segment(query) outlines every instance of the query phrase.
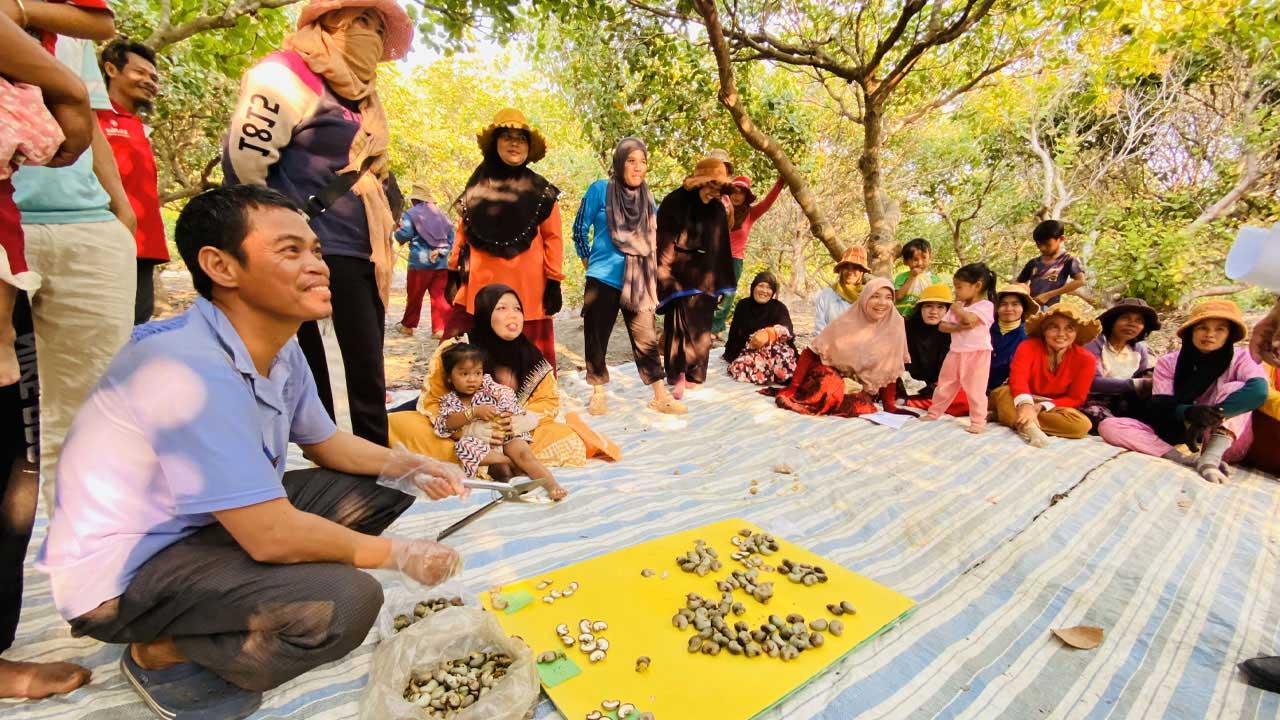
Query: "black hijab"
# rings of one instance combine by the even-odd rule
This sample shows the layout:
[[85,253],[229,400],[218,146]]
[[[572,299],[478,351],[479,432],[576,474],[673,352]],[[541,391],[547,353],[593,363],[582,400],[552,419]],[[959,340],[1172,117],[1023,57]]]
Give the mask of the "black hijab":
[[[731,362],[742,354],[751,335],[761,330],[777,325],[782,325],[794,336],[794,331],[788,308],[777,298],[779,284],[772,272],[765,271],[756,275],[751,284],[748,297],[737,302],[724,351],[724,360]],[[773,297],[766,303],[758,303],[752,295],[756,286],[762,282],[768,284],[773,290]]]
[[1202,395],[1224,374],[1228,371],[1234,359],[1234,344],[1240,340],[1238,329],[1233,327],[1228,340],[1223,347],[1209,353],[1205,353],[1196,348],[1191,339],[1194,330],[1194,326],[1184,334],[1176,363],[1173,386],[1173,395],[1177,404],[1192,404]]
[[528,250],[542,223],[550,214],[561,191],[525,164],[517,167],[509,166],[496,152],[496,134],[494,141],[484,152],[484,159],[471,176],[455,205],[462,218],[468,245],[499,258],[510,259]]
[[469,335],[470,342],[486,351],[485,372],[501,382],[499,378],[507,370],[518,385],[514,389],[523,401],[550,369],[550,365],[535,345],[522,334],[511,340],[504,340],[495,333],[492,326],[492,315],[500,299],[508,293],[520,298],[511,287],[500,284],[490,284],[481,289],[476,295],[474,309],[475,324]]
[[938,325],[929,325],[924,322],[920,308],[921,303],[915,307],[906,322],[906,333],[910,362],[906,369],[914,379],[926,383],[929,390],[937,383],[942,364],[950,348],[951,336],[941,331]]

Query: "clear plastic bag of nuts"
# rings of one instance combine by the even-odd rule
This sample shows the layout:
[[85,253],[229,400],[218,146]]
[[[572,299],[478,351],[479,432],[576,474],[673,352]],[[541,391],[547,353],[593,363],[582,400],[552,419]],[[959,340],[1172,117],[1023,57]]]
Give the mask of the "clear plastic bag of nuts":
[[481,608],[478,598],[466,589],[459,576],[455,576],[437,586],[426,588],[412,581],[390,582],[384,581],[384,601],[375,623],[379,640],[385,642],[405,629],[397,630],[397,618],[406,617],[411,625],[420,621],[424,613],[414,612],[420,603],[427,602],[434,606],[446,604],[456,605],[459,600],[463,606]]
[[538,700],[540,686],[532,652],[523,641],[507,636],[491,614],[478,609],[463,607],[452,607],[428,615],[384,642],[375,650],[368,684],[360,701],[360,720],[422,720],[428,713],[405,699],[405,691],[415,672],[423,672],[474,653],[504,654],[513,659],[504,676],[494,681],[491,688],[467,707],[454,710],[445,716],[450,720],[522,720]]

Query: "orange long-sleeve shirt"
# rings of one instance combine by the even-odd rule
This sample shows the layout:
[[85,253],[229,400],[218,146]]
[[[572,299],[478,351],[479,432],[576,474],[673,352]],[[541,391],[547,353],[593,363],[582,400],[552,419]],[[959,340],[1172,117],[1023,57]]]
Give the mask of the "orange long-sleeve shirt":
[[[515,290],[520,299],[526,320],[540,320],[548,317],[543,309],[543,294],[547,280],[563,281],[562,265],[564,249],[561,216],[557,202],[548,216],[539,226],[537,234],[526,251],[510,259],[500,258],[473,247],[470,252],[468,277],[454,299],[455,304],[464,304],[467,312],[474,314],[475,295],[487,285],[495,283],[506,284]],[[448,263],[450,269],[457,270],[461,248],[469,245],[464,224],[459,223],[457,235]]]

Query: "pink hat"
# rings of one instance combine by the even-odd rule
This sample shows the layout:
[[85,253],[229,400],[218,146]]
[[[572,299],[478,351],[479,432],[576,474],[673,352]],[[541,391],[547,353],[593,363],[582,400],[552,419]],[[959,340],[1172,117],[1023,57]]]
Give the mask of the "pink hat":
[[746,204],[751,205],[755,203],[756,197],[751,188],[752,182],[750,178],[746,176],[736,176],[732,182],[733,186],[744,191],[746,198]]
[[385,27],[384,51],[382,61],[398,60],[404,57],[410,48],[413,34],[413,26],[406,12],[395,0],[310,0],[300,13],[297,27],[300,29],[317,22],[319,18],[331,11],[349,8],[373,8],[381,14]]

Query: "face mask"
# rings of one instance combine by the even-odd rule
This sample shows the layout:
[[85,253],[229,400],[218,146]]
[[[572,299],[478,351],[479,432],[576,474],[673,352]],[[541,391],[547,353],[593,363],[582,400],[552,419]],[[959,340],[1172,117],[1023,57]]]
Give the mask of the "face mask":
[[358,79],[367,83],[372,81],[376,74],[376,67],[383,54],[383,41],[373,29],[350,26],[343,32],[341,38],[342,54],[349,68]]

